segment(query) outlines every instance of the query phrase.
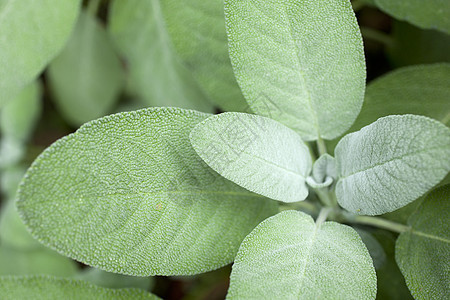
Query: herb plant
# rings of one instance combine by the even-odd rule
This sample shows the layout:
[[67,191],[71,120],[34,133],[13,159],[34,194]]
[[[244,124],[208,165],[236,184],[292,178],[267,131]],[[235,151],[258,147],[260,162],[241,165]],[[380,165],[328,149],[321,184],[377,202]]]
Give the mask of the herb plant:
[[[2,187],[7,195],[14,195],[15,185],[6,190],[7,179],[23,175],[17,168],[39,108],[35,103],[43,87],[34,78],[49,64],[47,78],[57,106],[70,124],[77,125],[89,121],[42,152],[27,170],[19,186],[15,202],[21,221],[13,213],[13,202],[8,202],[0,224],[0,262],[6,264],[5,254],[19,247],[38,257],[52,255],[44,245],[60,253],[58,265],[67,265],[58,276],[0,277],[0,293],[11,299],[31,297],[76,299],[83,296],[95,299],[155,299],[159,297],[136,289],[114,289],[128,287],[149,289],[148,276],[186,276],[208,272],[233,263],[226,299],[374,299],[385,294],[397,264],[414,299],[444,299],[449,297],[449,221],[450,121],[449,89],[450,65],[445,63],[406,67],[379,78],[367,87],[363,42],[352,5],[348,0],[225,0],[224,17],[206,13],[224,10],[222,1],[113,1],[109,6],[109,31],[105,31],[96,16],[100,1],[89,1],[86,8],[78,13],[79,1],[45,1],[45,5],[23,1],[0,1],[0,81],[2,112]],[[448,17],[433,14],[433,9],[450,13],[448,2],[431,1],[422,12],[417,1],[368,1],[397,18],[405,19],[418,26],[449,33]],[[49,28],[64,23],[50,43],[39,40],[37,53],[28,53],[28,25],[18,10],[34,8],[42,15],[37,30],[49,35]],[[124,88],[147,105],[180,106],[184,108],[156,107],[117,113],[95,119],[110,111]],[[35,239],[9,231],[4,224],[24,225]],[[95,268],[77,275],[76,267],[67,257]],[[128,76],[124,76],[119,56],[126,57]],[[214,105],[227,112],[211,115]],[[388,254],[395,240],[395,261]],[[15,55],[24,55],[31,62],[23,62]],[[187,19],[198,26],[187,29]],[[150,78],[155,71],[162,76]]]

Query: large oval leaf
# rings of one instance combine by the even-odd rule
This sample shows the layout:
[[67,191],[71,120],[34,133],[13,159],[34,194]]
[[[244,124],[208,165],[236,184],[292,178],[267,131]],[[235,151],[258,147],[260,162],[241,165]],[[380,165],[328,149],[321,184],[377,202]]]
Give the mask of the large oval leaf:
[[258,114],[270,117],[297,131],[306,140],[315,140],[319,138],[332,139],[344,133],[354,121],[362,104],[365,85],[365,66],[362,41],[356,19],[349,1],[335,0],[321,1],[275,0],[226,0],[226,15],[229,38],[230,55],[236,77],[251,108]]
[[210,99],[219,107],[227,111],[248,111],[248,107],[234,76],[228,52],[228,42],[225,27],[224,4],[223,0],[188,0],[184,1],[174,0],[161,1],[161,5],[169,33],[178,54],[187,67],[191,70],[193,75]]
[[248,235],[242,243],[233,266],[227,299],[375,299],[376,291],[376,278],[372,260],[364,244],[356,232],[350,227],[333,222],[326,222],[322,224],[315,224],[313,220],[309,215],[295,211],[284,211],[264,221]]
[[73,33],[65,48],[51,63],[48,68],[51,87],[55,95],[54,99],[60,110],[69,122],[76,126],[80,125],[86,122],[103,116],[109,112],[118,99],[123,83],[123,77],[121,64],[104,29],[91,14],[82,12],[79,17]]
[[440,121],[450,127],[450,106],[449,102],[450,88],[450,63],[438,63],[440,64],[420,65],[407,67],[398,69],[387,74],[373,81],[367,86],[365,98],[360,114],[349,131],[355,131],[375,121],[381,117],[397,114],[412,114],[423,115]]
[[142,300],[146,299],[151,300],[155,300],[160,299],[156,296],[139,289],[118,289],[118,290],[99,287],[84,281],[78,280],[74,280],[44,276],[28,276],[26,277],[0,277],[0,288],[2,295],[5,299],[24,299],[47,300],[58,300],[62,299],[69,300],[76,300],[80,299],[91,300],[108,300],[112,299],[123,300],[131,299]]
[[275,212],[275,203],[249,192],[226,180],[210,169],[197,155],[189,142],[189,133],[194,126],[210,116],[199,112],[170,108],[155,108],[140,111],[116,114],[85,124],[77,132],[58,141],[41,154],[26,174],[19,191],[17,206],[33,235],[43,243],[73,258],[108,271],[140,276],[155,275],[191,274],[205,272],[222,266],[232,261],[242,239],[263,219]]
[[[116,0],[111,3],[109,18],[109,31],[120,51],[128,64],[129,76],[129,90],[149,106],[175,106],[185,108],[190,108],[208,112],[213,111],[212,106],[208,101],[193,78],[191,73],[179,62],[175,54],[169,37],[161,10],[162,0]],[[185,2],[179,2],[180,7]]]
[[305,184],[305,179],[310,172],[312,163],[308,148],[297,133],[275,121],[264,117],[241,113],[224,113],[209,118],[195,127],[191,134],[191,142],[195,150],[206,163],[221,175],[230,180],[249,190],[273,199],[284,202],[294,202],[304,200],[308,194],[308,189]]
[[443,179],[450,170],[450,129],[441,123],[427,117],[412,115],[384,117],[354,133],[346,135],[338,144],[335,150],[339,179],[336,188],[337,199],[340,205],[351,212],[359,214],[375,215],[393,211],[410,203],[418,198]]
[[428,0],[425,2],[422,0],[375,0],[374,2],[380,9],[398,19],[407,21],[422,28],[430,28],[437,29],[450,34],[450,2],[446,0]]
[[43,70],[46,65],[62,48],[69,36],[78,14],[80,0],[48,0],[34,1],[12,0],[0,0],[0,104],[0,108],[8,101],[12,100],[23,87],[30,82]]
[[450,275],[449,263],[450,251],[450,201],[450,185],[446,185],[431,192],[417,209],[415,213],[410,216],[408,222],[411,230],[401,233],[397,240],[396,244],[395,257],[400,269],[405,277],[407,285],[415,299],[446,299],[450,293],[449,277]]

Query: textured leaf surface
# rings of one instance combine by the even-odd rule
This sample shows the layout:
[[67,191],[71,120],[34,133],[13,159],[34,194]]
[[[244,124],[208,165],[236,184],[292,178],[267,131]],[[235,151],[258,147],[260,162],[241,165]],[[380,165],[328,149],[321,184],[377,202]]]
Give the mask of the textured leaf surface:
[[192,78],[192,74],[184,68],[175,56],[162,14],[160,0],[129,0],[125,1],[117,0],[112,3],[109,17],[110,21],[109,30],[115,42],[128,64],[130,89],[149,106],[173,106],[196,109],[207,112],[212,111],[212,107],[195,82]]
[[276,211],[276,203],[249,192],[226,180],[209,168],[196,154],[189,141],[189,133],[194,126],[210,116],[199,112],[170,108],[156,108],[117,114],[85,124],[77,132],[58,141],[41,154],[28,171],[20,188],[17,205],[26,224],[41,242],[73,258],[92,266],[113,272],[140,276],[202,273],[226,265],[232,261],[243,238],[262,220]]
[[409,218],[408,223],[412,229],[405,232],[401,233],[396,242],[396,260],[406,280],[406,282],[414,298],[419,299],[446,299],[450,293],[450,287],[449,283],[450,273],[450,266],[448,260],[450,256],[450,184],[435,190],[429,194],[413,215]]
[[441,123],[427,117],[412,115],[404,115],[402,116],[390,116],[382,118],[357,132],[346,135],[338,144],[335,150],[339,178],[336,188],[337,199],[340,205],[349,211],[357,214],[376,215],[392,211],[407,205],[421,196],[444,178],[450,170],[450,129]]
[[119,274],[107,272],[99,269],[94,268],[86,269],[75,276],[76,279],[87,281],[99,286],[116,289],[121,288],[139,288],[145,290],[149,290],[153,283],[153,277],[142,277],[130,276]]
[[48,0],[34,1],[12,0],[0,0],[0,97],[0,108],[8,101],[13,100],[23,87],[32,81],[44,68],[49,61],[61,50],[68,38],[76,19],[79,8],[80,0]]
[[329,1],[265,0],[228,0],[225,5],[230,52],[235,74],[247,101],[255,113],[277,120],[298,132],[304,140],[314,140],[318,138],[332,139],[344,133],[352,124],[360,110],[363,99],[365,84],[365,66],[362,42],[356,19],[349,1],[333,0]]
[[2,292],[2,297],[9,300],[18,299],[57,300],[63,299],[72,300],[85,299],[90,300],[131,299],[144,299],[155,300],[160,298],[156,296],[141,290],[135,289],[121,289],[117,290],[98,287],[87,282],[79,280],[74,280],[44,276],[10,277],[0,277],[0,289]]
[[[73,276],[77,271],[77,263],[68,258],[61,255],[54,251],[43,246],[32,249],[21,249],[8,246],[10,245],[0,244],[0,275],[33,275],[42,274],[58,276]],[[3,290],[0,288],[2,299],[4,299]],[[15,298],[18,299],[26,299],[24,298]]]
[[228,41],[225,28],[224,5],[223,0],[189,0],[185,1],[171,0],[161,1],[162,9],[172,41],[179,56],[189,69],[202,88],[211,100],[222,109],[228,111],[248,111],[247,105],[234,76],[228,52]]
[[383,266],[385,264],[386,260],[386,254],[383,248],[375,237],[369,232],[365,230],[358,228],[354,228],[359,235],[366,246],[372,259],[375,270],[377,270]]
[[395,114],[411,114],[424,115],[442,122],[450,127],[450,105],[449,101],[450,89],[450,64],[446,63],[437,64],[414,66],[398,69],[373,81],[367,86],[365,100],[359,116],[349,131],[355,131],[377,120],[378,118]]
[[104,29],[91,14],[82,12],[79,17],[73,33],[66,46],[60,54],[49,64],[49,78],[55,101],[60,110],[69,122],[76,126],[105,115],[110,111],[117,100],[123,84],[123,77],[121,64]]
[[191,142],[198,155],[212,168],[226,178],[249,190],[273,199],[284,202],[294,202],[304,200],[308,194],[308,190],[305,184],[305,179],[311,170],[312,163],[308,148],[298,134],[281,124],[268,118],[242,113],[224,113],[209,118],[195,127],[191,134]]
[[337,177],[336,164],[334,158],[328,154],[323,154],[315,161],[312,170],[312,175],[308,177],[306,181],[311,187],[316,188],[323,188],[331,185]]
[[427,0],[426,2],[419,0],[374,0],[375,3],[380,9],[398,19],[407,21],[422,28],[430,28],[437,29],[450,34],[450,2],[446,0]]
[[25,87],[17,96],[14,100],[6,104],[0,111],[0,130],[3,138],[7,137],[16,139],[21,142],[25,142],[29,137],[40,114],[41,110],[41,86],[40,81],[34,81]]
[[376,291],[376,279],[371,257],[357,233],[350,227],[333,222],[326,222],[318,226],[309,215],[295,211],[284,211],[264,221],[247,236],[241,245],[232,270],[229,289],[227,299],[375,299]]

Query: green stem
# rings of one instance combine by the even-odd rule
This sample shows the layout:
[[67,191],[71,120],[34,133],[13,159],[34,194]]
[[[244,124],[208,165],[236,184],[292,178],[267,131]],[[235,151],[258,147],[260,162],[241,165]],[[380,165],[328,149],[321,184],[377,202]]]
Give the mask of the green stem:
[[327,148],[324,140],[319,137],[317,140],[317,144],[319,155],[320,156],[327,153]]
[[411,228],[410,227],[406,225],[394,222],[381,218],[377,217],[365,216],[355,216],[353,220],[349,220],[354,223],[361,224],[369,225],[381,228],[400,233],[407,231]]
[[392,47],[394,44],[394,40],[387,34],[377,30],[371,28],[365,27],[361,27],[360,29],[363,37],[369,39],[373,40],[385,45],[385,46]]
[[332,208],[328,207],[324,207],[326,208],[322,208],[319,214],[319,215],[316,220],[316,226],[319,226],[326,221],[328,215],[332,210]]
[[101,2],[101,0],[90,0],[87,5],[87,12],[93,16],[96,16]]
[[280,206],[280,210],[294,209],[298,210],[305,211],[309,212],[313,214],[318,214],[319,210],[319,209],[317,206],[310,202],[306,200],[305,201],[301,201],[293,203],[284,203]]

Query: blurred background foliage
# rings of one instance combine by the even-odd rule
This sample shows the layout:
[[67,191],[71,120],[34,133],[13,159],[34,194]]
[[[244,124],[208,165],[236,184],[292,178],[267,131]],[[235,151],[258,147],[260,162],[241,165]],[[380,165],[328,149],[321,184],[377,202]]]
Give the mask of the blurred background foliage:
[[[250,112],[235,80],[228,53],[222,0],[126,0],[84,1],[73,31],[64,47],[37,78],[26,86],[13,100],[6,103],[0,110],[0,168],[1,174],[0,249],[0,275],[49,274],[73,278],[81,278],[106,287],[137,287],[151,291],[165,299],[224,299],[227,289],[231,266],[197,276],[140,278],[113,274],[91,268],[71,260],[41,245],[30,236],[20,219],[13,203],[17,187],[25,171],[39,153],[56,140],[76,130],[81,124],[108,114],[152,106],[173,106],[215,113],[226,111],[241,111]],[[428,29],[394,18],[374,5],[377,0],[352,1],[362,33],[366,55],[368,91],[362,114],[350,131],[354,131],[388,113],[413,113],[429,115],[449,125],[449,67],[443,63],[450,63],[450,36],[441,30]],[[396,235],[387,231],[361,227],[360,231],[374,259],[378,276],[378,299],[407,299],[411,297],[400,272],[394,261],[394,243]],[[416,91],[411,92],[412,86],[422,80],[424,86],[436,84],[441,92],[423,95]],[[392,79],[405,88],[396,95],[401,103],[396,106],[391,103],[389,83]],[[414,110],[414,103],[434,98],[438,106],[427,111]],[[394,218],[405,220],[419,203],[420,199],[396,213]],[[432,64],[438,71],[423,75],[420,64]],[[395,78],[384,81],[377,78],[388,73]],[[331,150],[337,141],[328,141]]]

